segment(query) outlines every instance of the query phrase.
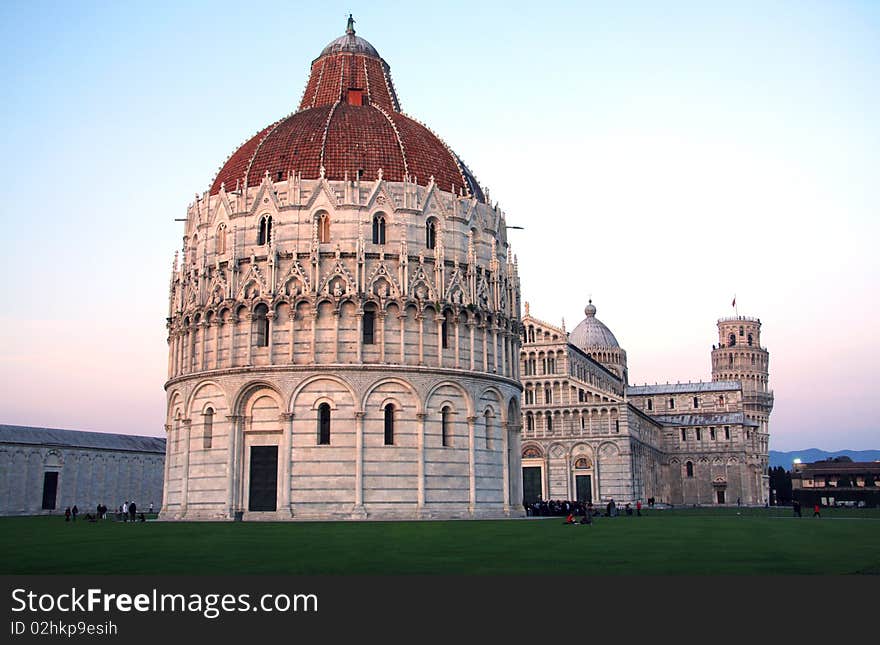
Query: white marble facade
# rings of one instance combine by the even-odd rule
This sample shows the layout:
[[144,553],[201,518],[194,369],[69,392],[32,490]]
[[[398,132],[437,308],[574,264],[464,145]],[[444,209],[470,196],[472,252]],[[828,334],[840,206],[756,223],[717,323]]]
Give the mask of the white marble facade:
[[[261,518],[505,516],[519,511],[519,287],[516,267],[508,254],[503,213],[476,200],[413,184],[385,182],[331,182],[325,179],[272,183],[268,178],[245,197],[209,196],[189,207],[183,261],[174,267],[169,322],[169,362],[165,518]],[[250,510],[250,455],[255,444],[279,446],[275,511]],[[319,443],[319,406],[330,406],[330,445]],[[393,439],[385,446],[384,416],[387,405],[393,406]],[[379,217],[384,225],[384,244],[373,243],[372,227]],[[425,243],[428,225],[436,232],[432,249]],[[270,217],[272,230],[260,242],[261,228]],[[441,417],[446,414],[447,443],[441,441]]]
[[527,305],[524,318],[521,369],[524,388],[522,454],[525,501],[557,499],[622,504],[648,500],[679,505],[763,505],[768,499],[767,475],[770,414],[774,397],[769,388],[769,353],[760,344],[760,320],[741,316],[718,320],[719,344],[712,347],[712,381],[632,386],[627,381],[626,354],[608,328],[595,317],[596,307],[589,303],[584,320],[571,332],[532,316]]

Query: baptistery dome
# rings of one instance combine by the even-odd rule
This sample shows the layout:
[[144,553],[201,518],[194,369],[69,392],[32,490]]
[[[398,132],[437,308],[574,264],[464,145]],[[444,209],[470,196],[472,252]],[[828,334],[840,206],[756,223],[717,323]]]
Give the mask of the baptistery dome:
[[439,188],[455,194],[464,194],[485,202],[483,193],[475,177],[461,160],[440,138],[424,125],[401,112],[388,65],[369,42],[355,35],[353,27],[349,26],[348,33],[330,43],[312,63],[310,76],[297,111],[264,128],[238,148],[220,169],[211,185],[211,194],[217,194],[222,186],[229,190],[258,185],[266,173],[275,181],[296,173],[307,179],[318,179],[322,173],[330,180],[359,179],[376,179],[380,170],[387,181],[402,181],[406,178],[424,187],[432,180]]
[[261,130],[231,154],[208,189],[187,208],[181,255],[175,255],[169,295],[165,485],[163,519],[234,519],[497,517],[521,514],[519,379],[520,290],[517,266],[507,241],[505,214],[491,205],[463,162],[425,126],[401,113],[388,66],[370,43],[355,35],[351,19],[345,36],[330,43],[314,62],[298,110]]

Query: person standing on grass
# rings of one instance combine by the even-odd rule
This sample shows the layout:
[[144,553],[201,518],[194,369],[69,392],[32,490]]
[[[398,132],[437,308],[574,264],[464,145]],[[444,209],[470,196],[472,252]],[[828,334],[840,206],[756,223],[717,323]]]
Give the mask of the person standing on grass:
[[124,502],[121,508],[122,508],[122,518],[124,522],[127,522],[128,518],[128,501],[124,501]]
[[68,506],[65,510],[65,521],[68,522],[70,521],[71,514],[71,510]]
[[134,501],[132,501],[129,505],[129,509],[130,519],[133,524],[136,520],[136,505]]
[[636,508],[637,516],[641,517],[641,510],[642,506],[640,498],[636,504]]
[[75,504],[72,509],[72,514],[73,520],[75,523],[79,510],[78,512],[78,508]]
[[814,513],[813,517],[820,517],[820,507],[818,503],[814,505]]

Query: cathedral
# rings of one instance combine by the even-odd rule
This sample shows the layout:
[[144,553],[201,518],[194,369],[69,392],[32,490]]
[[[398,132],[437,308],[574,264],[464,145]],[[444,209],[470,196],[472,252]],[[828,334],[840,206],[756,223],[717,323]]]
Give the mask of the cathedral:
[[532,316],[526,303],[521,356],[523,395],[522,466],[524,504],[551,499],[599,503],[633,503],[649,500],[676,505],[764,505],[768,499],[768,418],[773,406],[773,395],[768,386],[768,351],[760,345],[761,320],[740,316],[718,320],[718,343],[711,350],[712,380],[706,382],[629,386],[627,357],[613,333],[596,317],[597,309],[590,301],[585,310],[585,318],[570,332]]
[[520,290],[517,269],[507,241],[505,219],[459,156],[433,130],[402,111],[389,66],[372,45],[356,34],[351,18],[345,34],[329,43],[311,63],[310,73],[297,110],[259,130],[224,162],[209,186],[187,209],[181,257],[175,258],[169,292],[165,485],[161,516],[166,519],[238,519],[500,517],[523,514],[520,469]]
[[766,499],[767,422],[773,398],[767,387],[767,352],[760,347],[760,321],[742,318],[719,321],[719,345],[713,351],[712,383],[633,387],[628,384],[626,353],[589,304],[585,319],[571,333],[520,312],[520,271],[507,239],[506,219],[460,157],[430,128],[403,112],[387,61],[355,31],[351,17],[344,35],[330,42],[312,62],[299,106],[240,144],[186,210],[181,255],[175,255],[169,288],[166,435],[162,519],[227,520],[483,518],[523,516],[525,504],[539,499],[657,501],[706,504],[761,503]]

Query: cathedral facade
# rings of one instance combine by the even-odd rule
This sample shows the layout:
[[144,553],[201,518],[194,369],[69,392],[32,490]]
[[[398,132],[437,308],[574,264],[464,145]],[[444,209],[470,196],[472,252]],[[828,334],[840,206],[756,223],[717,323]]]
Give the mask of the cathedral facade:
[[507,243],[505,219],[458,156],[430,129],[402,112],[387,64],[369,42],[356,35],[351,20],[345,35],[329,43],[314,61],[298,110],[264,128],[232,153],[210,185],[187,209],[182,256],[175,258],[170,286],[168,319],[167,442],[163,519],[234,519],[500,517],[522,514],[520,466],[520,300],[518,271]]
[[596,308],[591,301],[585,310],[586,318],[570,332],[532,316],[527,305],[523,323],[523,343],[520,357],[523,386],[522,464],[524,504],[553,499],[605,504],[613,499],[618,504],[649,500],[677,505],[764,505],[768,500],[768,459],[769,419],[774,397],[769,388],[769,353],[760,344],[761,321],[739,316],[718,320],[719,343],[711,348],[712,380],[707,382],[629,386],[626,354],[613,334],[596,316]]

